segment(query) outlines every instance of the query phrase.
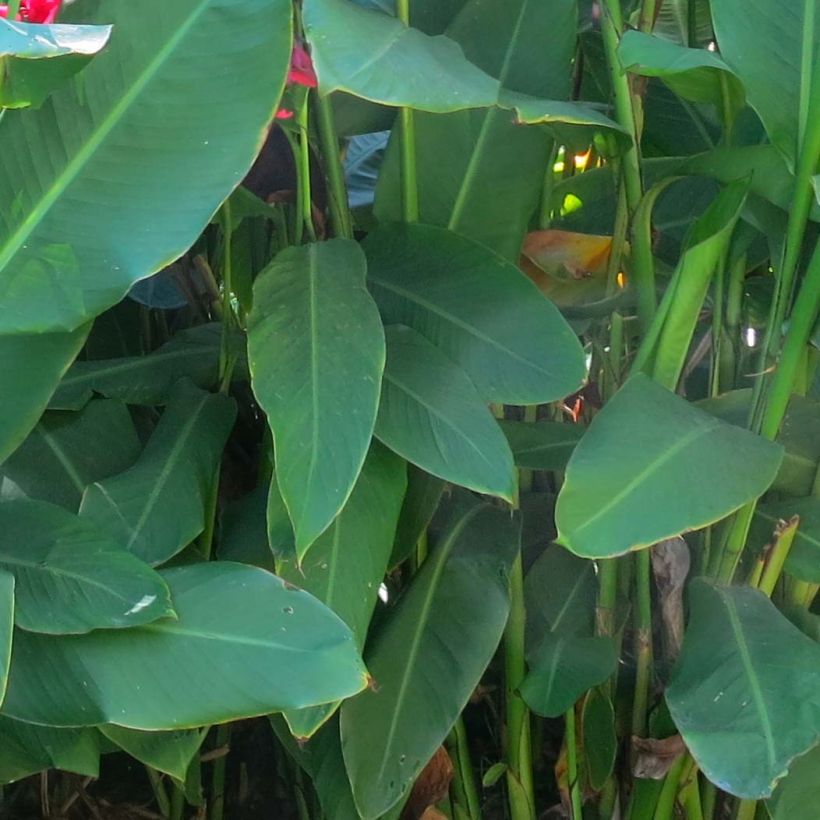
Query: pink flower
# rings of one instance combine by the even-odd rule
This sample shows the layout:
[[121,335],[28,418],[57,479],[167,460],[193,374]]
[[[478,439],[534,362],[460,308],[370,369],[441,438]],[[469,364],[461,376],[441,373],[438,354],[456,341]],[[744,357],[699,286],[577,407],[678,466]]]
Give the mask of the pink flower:
[[[291,63],[287,82],[291,85],[299,85],[311,88],[317,87],[318,83],[310,55],[301,43],[296,42],[294,46],[291,57]],[[292,119],[294,115],[293,111],[284,108],[277,110],[276,119],[283,120]]]
[[[60,11],[62,0],[21,0],[20,8],[20,12],[16,19],[21,22],[41,24],[49,24],[54,23]],[[0,17],[6,18],[8,15],[8,5],[2,4],[0,7]]]

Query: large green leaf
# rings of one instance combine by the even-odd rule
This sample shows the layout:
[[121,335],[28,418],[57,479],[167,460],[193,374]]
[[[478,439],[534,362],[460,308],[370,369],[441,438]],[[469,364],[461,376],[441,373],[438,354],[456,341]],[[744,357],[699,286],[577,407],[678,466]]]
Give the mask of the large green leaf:
[[130,755],[151,768],[169,775],[179,783],[184,783],[189,766],[197,754],[207,731],[198,729],[169,731],[165,732],[150,732],[126,728],[114,725],[107,725],[99,727],[103,735]]
[[820,497],[799,498],[759,505],[756,509],[749,540],[750,545],[760,550],[767,544],[771,543],[778,521],[789,519],[796,514],[801,519],[784,567],[788,573],[809,583],[820,583]]
[[445,738],[469,698],[496,649],[506,622],[509,608],[507,573],[519,543],[519,523],[505,511],[486,505],[474,505],[454,516],[452,525],[421,568],[367,653],[367,662],[377,687],[343,704],[341,714],[342,749],[356,804],[365,819],[380,817],[406,794],[411,784]]
[[511,452],[501,431],[473,384],[461,369],[423,337],[411,329],[400,325],[386,328],[387,359],[375,432],[376,437],[401,456],[431,474],[468,488],[512,501],[516,493],[516,476]]
[[499,425],[509,441],[517,467],[539,470],[563,470],[585,429],[582,425],[577,424],[542,421],[534,423],[506,420],[502,420]]
[[784,776],[791,760],[814,746],[820,738],[820,647],[791,624],[760,591],[746,587],[721,587],[699,578],[690,585],[690,621],[684,639],[682,652],[665,696],[675,724],[703,773],[715,784],[732,794],[755,799],[769,796],[778,779]]
[[31,24],[0,19],[0,65],[2,65],[3,81],[0,85],[0,108],[15,108],[41,104],[48,94],[63,81],[79,71],[106,45],[111,32],[111,26],[79,26]]
[[48,411],[23,444],[6,461],[0,469],[0,474],[11,480],[28,496],[63,506],[74,512],[78,509],[83,492],[88,484],[121,472],[133,464],[140,452],[141,445],[128,410],[122,403],[112,400],[99,400],[90,403],[79,413]]
[[423,225],[393,225],[372,231],[363,244],[368,260],[368,281],[386,324],[405,324],[424,336],[464,369],[487,401],[521,404],[548,402],[569,395],[581,386],[585,373],[584,353],[575,335],[557,309],[518,268],[480,244],[444,229]]
[[99,776],[99,735],[94,729],[80,728],[57,729],[53,727],[32,725],[0,716],[0,783],[10,783],[36,773],[53,768],[93,777]]
[[172,392],[168,406],[139,460],[127,471],[89,486],[83,496],[79,515],[91,521],[125,549],[153,565],[163,563],[189,544],[205,527],[208,501],[226,440],[234,423],[236,409],[234,400],[222,394],[211,394],[200,390],[188,382],[181,382]]
[[254,285],[254,306],[249,321],[249,354],[254,390],[268,417],[274,438],[277,481],[294,526],[299,559],[331,522],[347,500],[366,455],[375,423],[384,358],[384,336],[376,307],[365,287],[366,262],[359,245],[350,240],[339,239],[286,249],[259,275]]
[[660,77],[679,96],[687,100],[721,106],[726,102],[734,117],[745,104],[745,96],[742,84],[720,57],[707,49],[688,48],[637,30],[628,30],[621,39],[618,53],[623,69],[632,73],[649,77]]
[[606,557],[622,554],[715,522],[763,493],[773,481],[782,458],[782,448],[749,432],[721,422],[640,374],[630,379],[596,417],[572,455],[566,473],[566,479],[558,499],[556,516],[560,544],[585,557]]
[[44,502],[24,499],[0,503],[0,568],[15,576],[15,623],[23,629],[50,634],[81,633],[100,628],[129,627],[147,623],[173,614],[168,588],[160,576],[144,563],[98,531],[91,523],[59,507]]
[[815,746],[812,750],[794,760],[790,766],[788,775],[778,783],[766,805],[770,817],[774,820],[814,820],[820,800],[820,779],[817,774],[820,769],[820,746]]
[[[489,110],[467,110],[451,114],[417,114],[414,119],[420,219],[426,223],[446,227],[479,241],[515,262],[527,224],[538,203],[551,144],[550,135],[539,128],[523,128],[513,122],[513,111],[492,106]],[[534,0],[508,0],[502,3],[469,0],[447,29],[447,35],[460,45],[472,62],[500,81],[499,97],[510,91],[530,96],[544,115],[544,102],[556,114],[555,102],[568,98],[577,27],[576,0],[545,3]],[[376,213],[381,221],[401,219],[398,132],[392,137],[378,187]]]
[[350,631],[338,617],[307,593],[292,588],[262,569],[224,562],[195,564],[164,571],[179,620],[167,620],[123,631],[98,630],[87,635],[54,637],[18,631],[3,714],[22,720],[59,726],[94,725],[104,723],[151,731],[189,728],[292,708],[301,708],[350,696],[366,686],[366,674]]
[[[380,584],[387,570],[398,518],[406,485],[406,463],[377,442],[374,442],[354,489],[345,506],[325,533],[318,538],[300,568],[293,557],[277,561],[277,573],[287,581],[308,591],[333,610],[350,627],[360,651],[364,646],[370,621],[377,599]],[[292,732],[298,737],[309,737],[339,707],[337,703],[300,712],[292,712],[285,715]]]
[[160,405],[166,403],[173,385],[182,378],[189,378],[201,388],[211,388],[217,383],[222,327],[219,323],[211,323],[183,330],[151,354],[144,356],[77,362],[69,369],[49,403],[50,407],[56,409],[78,409],[85,405],[95,393],[135,405]]
[[0,705],[4,698],[7,684],[11,653],[14,619],[14,594],[15,578],[13,574],[4,570],[0,570]]
[[0,335],[0,383],[4,386],[0,393],[0,463],[20,445],[36,424],[64,373],[82,348],[90,327],[84,326],[74,332],[24,335]]
[[444,36],[431,37],[406,26],[393,16],[362,8],[346,0],[305,0],[303,11],[305,31],[310,42],[321,94],[343,91],[368,100],[394,106],[406,106],[425,111],[454,111],[492,105],[498,100],[499,84],[466,59],[458,45]]
[[[798,151],[799,133],[808,113],[806,103],[810,93],[818,93],[816,88],[810,92],[811,76],[816,58],[817,43],[820,39],[820,16],[816,10],[816,0],[795,0],[786,4],[773,0],[722,0],[711,4],[714,27],[722,57],[744,84],[749,102],[763,121],[771,141],[792,162]],[[770,59],[750,59],[750,55],[770,55]]]
[[441,479],[409,463],[407,471],[407,489],[396,529],[395,540],[388,567],[394,567],[409,557],[416,548],[421,538],[425,533],[438,507],[445,489],[445,482]]
[[110,45],[66,88],[53,94],[40,109],[13,113],[0,123],[0,200],[7,204],[0,218],[0,332],[72,330],[121,299],[135,282],[166,265],[188,248],[216,209],[250,167],[285,82],[291,49],[291,4],[285,0],[247,0],[241,3],[218,0],[145,0],[139,4],[101,0],[95,18],[114,25]]

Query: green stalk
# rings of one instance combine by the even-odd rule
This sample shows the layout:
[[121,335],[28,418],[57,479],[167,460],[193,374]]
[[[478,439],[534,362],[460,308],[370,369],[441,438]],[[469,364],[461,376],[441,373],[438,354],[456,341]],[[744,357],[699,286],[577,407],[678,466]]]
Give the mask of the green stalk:
[[698,784],[697,777],[697,773],[695,773],[689,783],[685,785],[681,793],[681,802],[685,814],[686,820],[704,820],[704,816]]
[[448,740],[448,749],[455,763],[454,768],[453,784],[463,808],[465,808],[470,820],[481,820],[481,813],[480,802],[473,769],[470,757],[470,749],[463,718],[459,716]]
[[788,577],[788,583],[786,587],[785,604],[805,609],[810,608],[820,588],[819,584],[803,581],[792,577]]
[[734,387],[737,379],[737,371],[739,360],[739,343],[741,328],[743,291],[747,264],[747,255],[743,253],[730,264],[725,309],[725,325],[726,341],[722,349],[721,374],[721,387],[730,389]]
[[526,673],[524,638],[525,614],[522,556],[519,551],[512,566],[510,576],[510,613],[504,635],[506,714],[506,751],[508,794],[511,820],[535,820],[535,810],[530,739],[530,717],[528,708],[518,692]]
[[575,706],[573,705],[565,714],[566,738],[567,772],[568,783],[570,792],[571,812],[571,820],[583,820],[582,799],[578,772],[576,727]]
[[757,801],[752,799],[744,799],[738,801],[737,810],[735,816],[735,820],[754,820],[757,808]]
[[721,385],[721,364],[723,357],[722,353],[725,341],[724,322],[724,313],[726,273],[726,264],[728,253],[728,246],[724,251],[723,257],[718,265],[714,280],[713,303],[713,311],[711,328],[712,344],[712,351],[709,396],[714,397],[720,393]]
[[19,14],[20,10],[21,0],[9,0],[8,4],[7,15],[7,19],[11,21],[15,20]]
[[704,778],[703,786],[701,790],[701,802],[704,820],[712,820],[715,811],[717,799],[717,787],[712,783]]
[[647,734],[647,716],[648,696],[652,662],[651,566],[650,549],[643,549],[636,553],[635,558],[637,607],[636,608],[635,638],[636,650],[636,674],[632,718],[632,734],[644,738]]
[[[760,434],[767,439],[775,440],[784,419],[792,387],[797,377],[803,351],[809,339],[820,310],[820,240],[815,248],[796,301],[779,364],[774,374],[761,419]],[[726,583],[730,582],[746,541],[757,501],[754,500],[741,509],[733,520],[722,557],[717,577]]]
[[782,528],[779,524],[775,532],[775,543],[769,555],[760,581],[757,585],[762,592],[771,598],[773,591],[782,571],[794,541],[800,520],[798,516],[793,516]]
[[[223,820],[224,806],[227,752],[216,758],[213,763],[211,790],[211,805],[209,815],[209,820]],[[220,724],[217,728],[215,743],[217,749],[227,747],[230,741],[231,729],[230,724]]]
[[[415,128],[414,112],[412,108],[402,107],[399,113],[399,123],[402,208],[403,220],[408,223],[417,222],[419,217]],[[410,21],[409,0],[396,0],[396,13],[399,20],[409,27]]]
[[[298,159],[298,168],[299,200],[302,213],[302,219],[311,241],[315,242],[317,238],[313,221],[311,187],[310,152],[308,121],[308,104],[307,97],[297,113],[297,121],[300,131]],[[301,236],[297,236],[297,240],[301,241]]]
[[643,0],[640,11],[638,27],[640,31],[650,33],[654,27],[657,16],[662,0]]
[[671,766],[664,780],[660,795],[656,806],[653,820],[672,820],[679,789],[680,780],[689,761],[688,755],[683,755]]
[[337,237],[352,238],[353,234],[349,210],[347,206],[347,195],[340,153],[338,135],[336,129],[333,110],[329,95],[321,96],[317,94],[314,98],[316,118],[329,190],[331,224]]
[[170,820],[183,820],[183,816],[185,804],[185,795],[181,786],[175,784],[171,795]]
[[146,766],[145,768],[161,815],[166,818],[170,816],[170,802],[165,788],[163,783],[161,774],[153,768]]

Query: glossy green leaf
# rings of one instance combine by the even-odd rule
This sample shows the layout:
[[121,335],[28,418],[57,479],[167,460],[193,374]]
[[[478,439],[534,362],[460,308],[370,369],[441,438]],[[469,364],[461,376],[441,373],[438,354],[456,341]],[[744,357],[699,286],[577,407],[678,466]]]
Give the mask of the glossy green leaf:
[[[261,483],[250,493],[227,505],[221,517],[217,550],[217,554],[220,559],[253,565],[274,572],[274,554],[268,542],[267,512],[268,487]],[[284,517],[288,527],[290,523],[285,512]],[[292,541],[292,529],[290,535]]]
[[715,522],[761,494],[770,486],[782,461],[782,448],[749,432],[720,422],[641,374],[630,379],[595,418],[571,457],[557,505],[556,516],[560,544],[585,557],[606,557],[622,554]]
[[518,268],[480,244],[444,229],[423,225],[391,225],[370,233],[363,245],[368,259],[368,282],[386,324],[405,324],[420,333],[465,370],[486,401],[522,404],[547,402],[569,395],[581,386],[585,373],[584,353],[575,335],[557,309]]
[[[786,4],[773,0],[723,0],[712,4],[712,16],[721,56],[743,82],[749,102],[763,121],[770,139],[790,162],[797,154],[799,129],[803,127],[807,113],[805,103],[810,93],[811,75],[817,43],[820,39],[820,16],[816,11],[815,0],[799,0]],[[758,55],[759,59],[750,59],[749,55]]]
[[542,421],[534,423],[506,420],[501,420],[499,424],[509,443],[517,466],[525,469],[559,471],[564,469],[574,449],[584,432],[585,428],[577,424]]
[[0,568],[0,704],[2,704],[6,689],[10,664],[14,619],[14,600],[15,575]]
[[772,541],[773,534],[779,520],[788,520],[795,515],[799,516],[800,522],[785,564],[785,571],[797,578],[812,583],[820,583],[820,497],[799,498],[759,505],[756,510],[748,543],[755,549],[761,549]]
[[36,425],[63,375],[82,348],[88,334],[89,326],[84,326],[71,333],[57,333],[26,335],[0,335],[0,382],[3,386],[0,396],[0,462],[4,461],[23,441]]
[[0,61],[3,71],[3,81],[0,85],[0,108],[16,108],[41,104],[48,94],[63,81],[80,71],[106,44],[111,34],[111,26],[84,26],[29,24],[0,18]]
[[189,766],[197,754],[208,730],[197,729],[160,732],[150,732],[125,728],[114,725],[104,725],[99,728],[103,735],[130,755],[151,768],[169,775],[179,783],[184,783]]
[[[291,51],[291,4],[285,0],[258,0],[226,4],[220,0],[146,0],[138,4],[104,0],[96,8],[96,18],[114,25],[111,42],[70,85],[52,95],[41,108],[7,115],[0,125],[0,200],[9,204],[0,220],[0,333],[73,330],[122,298],[133,283],[164,267],[188,248],[252,162],[284,84]],[[137,154],[149,161],[133,162]]]
[[234,400],[222,394],[211,394],[200,390],[188,382],[181,382],[171,393],[169,403],[144,451],[132,468],[111,478],[96,482],[85,490],[80,509],[80,516],[90,521],[125,549],[153,565],[161,564],[187,546],[205,527],[209,494],[213,485],[225,443],[233,425],[236,413]]
[[123,628],[147,623],[174,614],[168,589],[160,576],[144,563],[97,530],[91,523],[68,512],[62,508],[44,502],[24,499],[0,503],[0,568],[15,576],[15,624],[23,629],[50,634],[81,633],[100,628]]
[[99,734],[93,729],[82,728],[78,729],[71,728],[59,729],[48,726],[37,726],[0,716],[0,783],[10,783],[39,772],[54,768],[96,778],[99,774]]
[[462,486],[511,501],[516,494],[516,476],[511,452],[501,431],[473,384],[461,369],[422,336],[407,327],[396,325],[386,328],[387,359],[375,432],[376,437],[401,456],[429,473]]
[[88,484],[121,472],[132,465],[140,453],[141,445],[127,408],[121,402],[110,400],[93,401],[78,413],[54,411],[47,412],[26,440],[0,468],[0,474],[14,482],[27,496],[60,505],[74,512],[78,509],[83,492]]
[[438,507],[445,489],[445,481],[411,464],[407,464],[407,489],[396,529],[395,540],[389,563],[391,569],[409,557],[413,553],[431,521]]
[[160,405],[166,403],[173,385],[182,378],[189,378],[201,388],[210,388],[216,385],[222,332],[220,323],[212,323],[183,330],[151,354],[144,356],[77,362],[64,377],[48,405],[53,409],[76,410],[85,405],[95,393],[135,405]]
[[286,249],[259,275],[254,285],[254,307],[249,320],[249,356],[255,394],[266,413],[274,436],[277,481],[294,526],[297,552],[300,558],[332,521],[349,496],[366,455],[375,423],[384,358],[383,332],[375,304],[365,288],[366,261],[360,247],[351,240],[339,239]]
[[[471,62],[499,80],[501,106],[484,110],[468,110],[444,115],[417,113],[414,121],[420,221],[448,228],[483,243],[515,263],[528,222],[538,203],[551,141],[550,135],[541,128],[522,128],[514,122],[513,102],[506,98],[512,92],[519,93],[521,106],[536,105],[539,115],[571,110],[558,102],[569,97],[572,62],[576,44],[577,18],[576,0],[561,0],[547,4],[533,0],[508,0],[502,3],[468,0],[445,33],[462,47]],[[375,212],[381,222],[401,220],[399,134],[394,130],[378,185]]]
[[289,588],[280,579],[260,569],[224,562],[194,564],[163,572],[179,617],[123,631],[98,630],[87,635],[54,637],[18,631],[3,713],[13,718],[58,726],[113,724],[136,729],[161,730],[188,728],[326,702],[354,695],[364,687],[367,678],[350,631],[337,616],[305,592]]
[[[406,463],[379,443],[374,442],[350,498],[326,532],[317,539],[300,568],[294,559],[277,561],[277,574],[287,581],[306,590],[333,610],[350,628],[360,651],[364,647],[370,621],[377,599],[380,584],[387,570],[399,514],[406,485]],[[285,717],[294,735],[301,738],[310,736],[339,707],[336,703],[300,712],[286,712]]]
[[509,608],[507,573],[519,543],[519,523],[504,510],[476,504],[454,516],[452,525],[417,574],[367,652],[367,663],[377,687],[343,703],[341,714],[342,749],[357,808],[365,819],[379,817],[407,794],[410,785],[444,739],[469,698],[496,649],[506,622]]
[[686,100],[722,106],[725,100],[735,116],[745,104],[745,94],[741,82],[718,55],[707,49],[689,48],[637,30],[629,30],[621,38],[618,53],[623,69],[640,76],[659,77],[679,96]]
[[811,750],[797,758],[790,765],[788,775],[777,784],[770,799],[766,801],[766,807],[771,820],[813,820],[820,802],[820,779],[817,774],[820,769],[820,746],[816,746]]
[[760,591],[746,587],[721,587],[699,578],[690,585],[690,619],[679,660],[666,693],[666,700],[676,725],[703,774],[722,789],[740,797],[757,799],[769,796],[778,779],[784,776],[791,760],[814,746],[820,738],[820,647],[794,627]]
[[458,45],[444,36],[430,37],[413,28],[408,28],[396,18],[377,11],[364,9],[346,0],[306,0],[303,11],[305,30],[310,44],[322,95],[337,91],[343,91],[368,100],[394,106],[408,106],[425,111],[454,111],[493,105],[498,100],[499,84],[466,59]]
[[618,748],[615,721],[615,715],[613,705],[608,696],[596,688],[591,690],[584,702],[582,713],[583,744],[590,786],[596,790],[601,790],[614,769]]

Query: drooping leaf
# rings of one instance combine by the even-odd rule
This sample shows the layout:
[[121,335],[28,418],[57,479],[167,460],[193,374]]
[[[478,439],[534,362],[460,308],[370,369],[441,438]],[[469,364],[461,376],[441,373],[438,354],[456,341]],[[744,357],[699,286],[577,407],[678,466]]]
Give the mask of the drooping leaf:
[[317,704],[351,696],[363,688],[367,679],[350,630],[335,615],[306,592],[289,588],[279,579],[261,569],[225,562],[195,564],[164,571],[163,576],[170,589],[178,620],[166,620],[127,630],[98,630],[82,636],[48,636],[18,631],[3,714],[22,720],[59,726],[109,724],[144,730],[166,730],[188,728]]
[[[300,567],[293,558],[277,561],[277,574],[287,581],[306,590],[329,607],[350,627],[359,650],[363,649],[370,621],[377,599],[380,584],[387,570],[399,514],[406,485],[406,463],[379,443],[374,442],[350,498],[326,532],[317,539]],[[298,712],[287,712],[285,717],[294,735],[301,738],[311,736],[339,705],[335,703]]]
[[708,49],[689,48],[637,30],[629,30],[621,38],[618,53],[623,69],[640,76],[659,77],[681,98],[695,102],[710,103],[716,106],[728,105],[734,118],[746,102],[742,83],[720,57]]
[[133,464],[140,452],[141,445],[127,408],[122,403],[112,400],[91,401],[84,409],[77,413],[56,411],[48,411],[23,444],[6,461],[0,468],[0,473],[14,482],[27,496],[63,506],[74,512],[78,509],[83,492],[88,484],[121,472]]
[[[577,27],[576,1],[568,0],[546,4],[532,0],[508,0],[502,4],[469,0],[447,28],[447,36],[459,44],[472,62],[499,81],[499,105],[486,110],[467,110],[445,115],[418,113],[414,119],[420,221],[448,228],[483,243],[511,261],[516,261],[522,237],[538,202],[551,143],[551,135],[541,128],[525,128],[515,123],[510,94],[517,91],[522,106],[535,105],[538,116],[569,110],[577,117],[576,109],[563,109],[561,101],[569,96]],[[397,129],[391,139],[377,189],[376,214],[381,222],[401,219],[399,137]]]
[[[804,0],[783,5],[775,0],[727,0],[711,4],[713,21],[721,56],[744,84],[749,102],[761,118],[771,141],[790,162],[794,161],[798,149],[799,131],[803,126],[808,112],[803,106],[809,95],[817,42],[820,38],[820,16],[816,13],[813,0]],[[750,54],[777,55],[771,59],[749,59]]]
[[11,653],[14,621],[14,596],[15,578],[13,574],[3,569],[0,573],[0,705],[4,698],[7,684]]
[[174,615],[168,589],[160,576],[147,565],[102,534],[89,522],[47,502],[22,499],[0,503],[0,568],[16,577],[14,622],[22,629],[51,634],[83,633],[93,629],[130,627]]
[[3,81],[0,87],[0,108],[17,108],[40,105],[54,88],[80,70],[106,45],[111,33],[111,26],[87,26],[30,24],[0,18],[0,60],[3,66]]
[[538,470],[564,470],[575,447],[584,433],[584,427],[576,424],[541,421],[534,423],[506,420],[501,420],[500,426],[510,445],[516,465],[522,468]]
[[509,605],[506,575],[519,544],[519,524],[508,513],[488,505],[475,505],[455,516],[450,529],[419,570],[367,654],[367,662],[379,691],[368,691],[343,704],[341,712],[342,749],[357,808],[365,819],[379,817],[406,795],[411,784],[449,732],[497,648],[507,618]]
[[788,775],[778,783],[771,796],[766,802],[766,808],[772,820],[812,820],[820,800],[820,780],[817,775],[820,768],[820,746],[816,746],[811,750],[797,758],[790,765]]
[[197,754],[208,730],[197,729],[160,732],[150,732],[125,728],[114,725],[104,725],[99,728],[103,735],[140,762],[172,777],[179,783],[185,782],[187,772],[192,761]]
[[583,352],[574,333],[555,307],[546,299],[519,269],[480,244],[446,230],[426,225],[392,225],[370,232],[363,246],[368,260],[368,281],[386,324],[405,324],[420,333],[465,370],[486,401],[520,404],[547,402],[569,395],[581,386],[585,371]]
[[[0,221],[0,333],[73,330],[122,298],[134,282],[151,274],[185,252],[250,165],[285,82],[291,49],[291,5],[285,0],[258,0],[226,5],[218,0],[146,0],[138,5],[105,0],[95,9],[98,18],[112,24],[115,33],[107,48],[65,88],[54,93],[40,108],[2,119],[0,137],[4,149],[0,162],[0,200],[8,204]],[[136,155],[151,158],[145,162],[133,162]]]
[[149,355],[145,356],[78,362],[69,369],[49,403],[50,408],[68,410],[81,409],[96,392],[105,397],[118,399],[128,404],[145,405],[160,405],[166,403],[173,385],[182,378],[190,378],[198,387],[211,388],[217,383],[222,328],[218,322],[182,330],[168,342]]
[[618,749],[614,709],[609,697],[596,687],[591,690],[584,702],[582,714],[583,745],[590,785],[595,790],[601,790],[613,771]]
[[778,780],[785,775],[790,761],[815,745],[820,737],[820,647],[791,624],[760,591],[747,587],[721,587],[699,578],[690,585],[690,619],[681,654],[665,696],[677,728],[704,775],[721,788],[740,797],[757,799],[769,796]]
[[365,457],[375,423],[384,358],[383,332],[375,304],[365,288],[366,261],[360,247],[351,240],[337,239],[284,250],[258,277],[254,286],[254,307],[250,317],[249,354],[254,390],[269,419],[275,443],[277,481],[294,526],[297,552],[300,558],[331,522],[348,498]]
[[35,426],[56,388],[61,378],[81,349],[88,334],[89,326],[84,326],[70,333],[58,333],[23,335],[0,335],[0,382],[3,386],[0,396],[0,464],[18,447]]
[[820,497],[808,497],[764,504],[757,507],[748,542],[752,548],[761,549],[771,542],[775,528],[781,519],[788,520],[795,515],[799,516],[800,520],[791,549],[786,560],[785,571],[797,578],[812,583],[820,583]]
[[90,485],[83,495],[79,516],[89,520],[126,550],[153,565],[161,564],[188,545],[205,527],[207,501],[216,475],[223,448],[234,422],[236,411],[234,400],[222,394],[210,394],[195,387],[189,382],[181,382],[171,393],[168,406],[141,456],[133,467],[118,475]]
[[566,479],[558,499],[556,514],[560,542],[577,554],[588,557],[607,557],[646,547],[661,540],[714,523],[763,493],[772,482],[782,459],[782,448],[742,429],[728,425],[698,409],[641,374],[630,379],[596,417],[572,455],[566,473]]
[[376,437],[401,456],[431,474],[465,487],[512,501],[516,491],[516,478],[512,456],[505,438],[473,384],[461,369],[423,337],[411,329],[400,325],[386,327],[387,359],[375,432]]
[[14,720],[0,715],[0,783],[10,783],[39,772],[54,768],[92,777],[99,776],[99,735],[94,729],[80,728],[67,728],[59,729],[48,726],[39,726]]
[[444,481],[411,464],[407,464],[407,489],[396,529],[395,540],[389,563],[391,569],[409,557],[417,546],[421,537],[426,531],[441,500],[445,487]]
[[466,59],[458,45],[444,36],[431,37],[413,28],[407,27],[396,18],[378,11],[365,9],[347,0],[306,0],[303,15],[306,34],[310,43],[321,94],[343,91],[368,100],[394,106],[408,106],[425,111],[454,111],[493,105],[498,99],[498,83]]

